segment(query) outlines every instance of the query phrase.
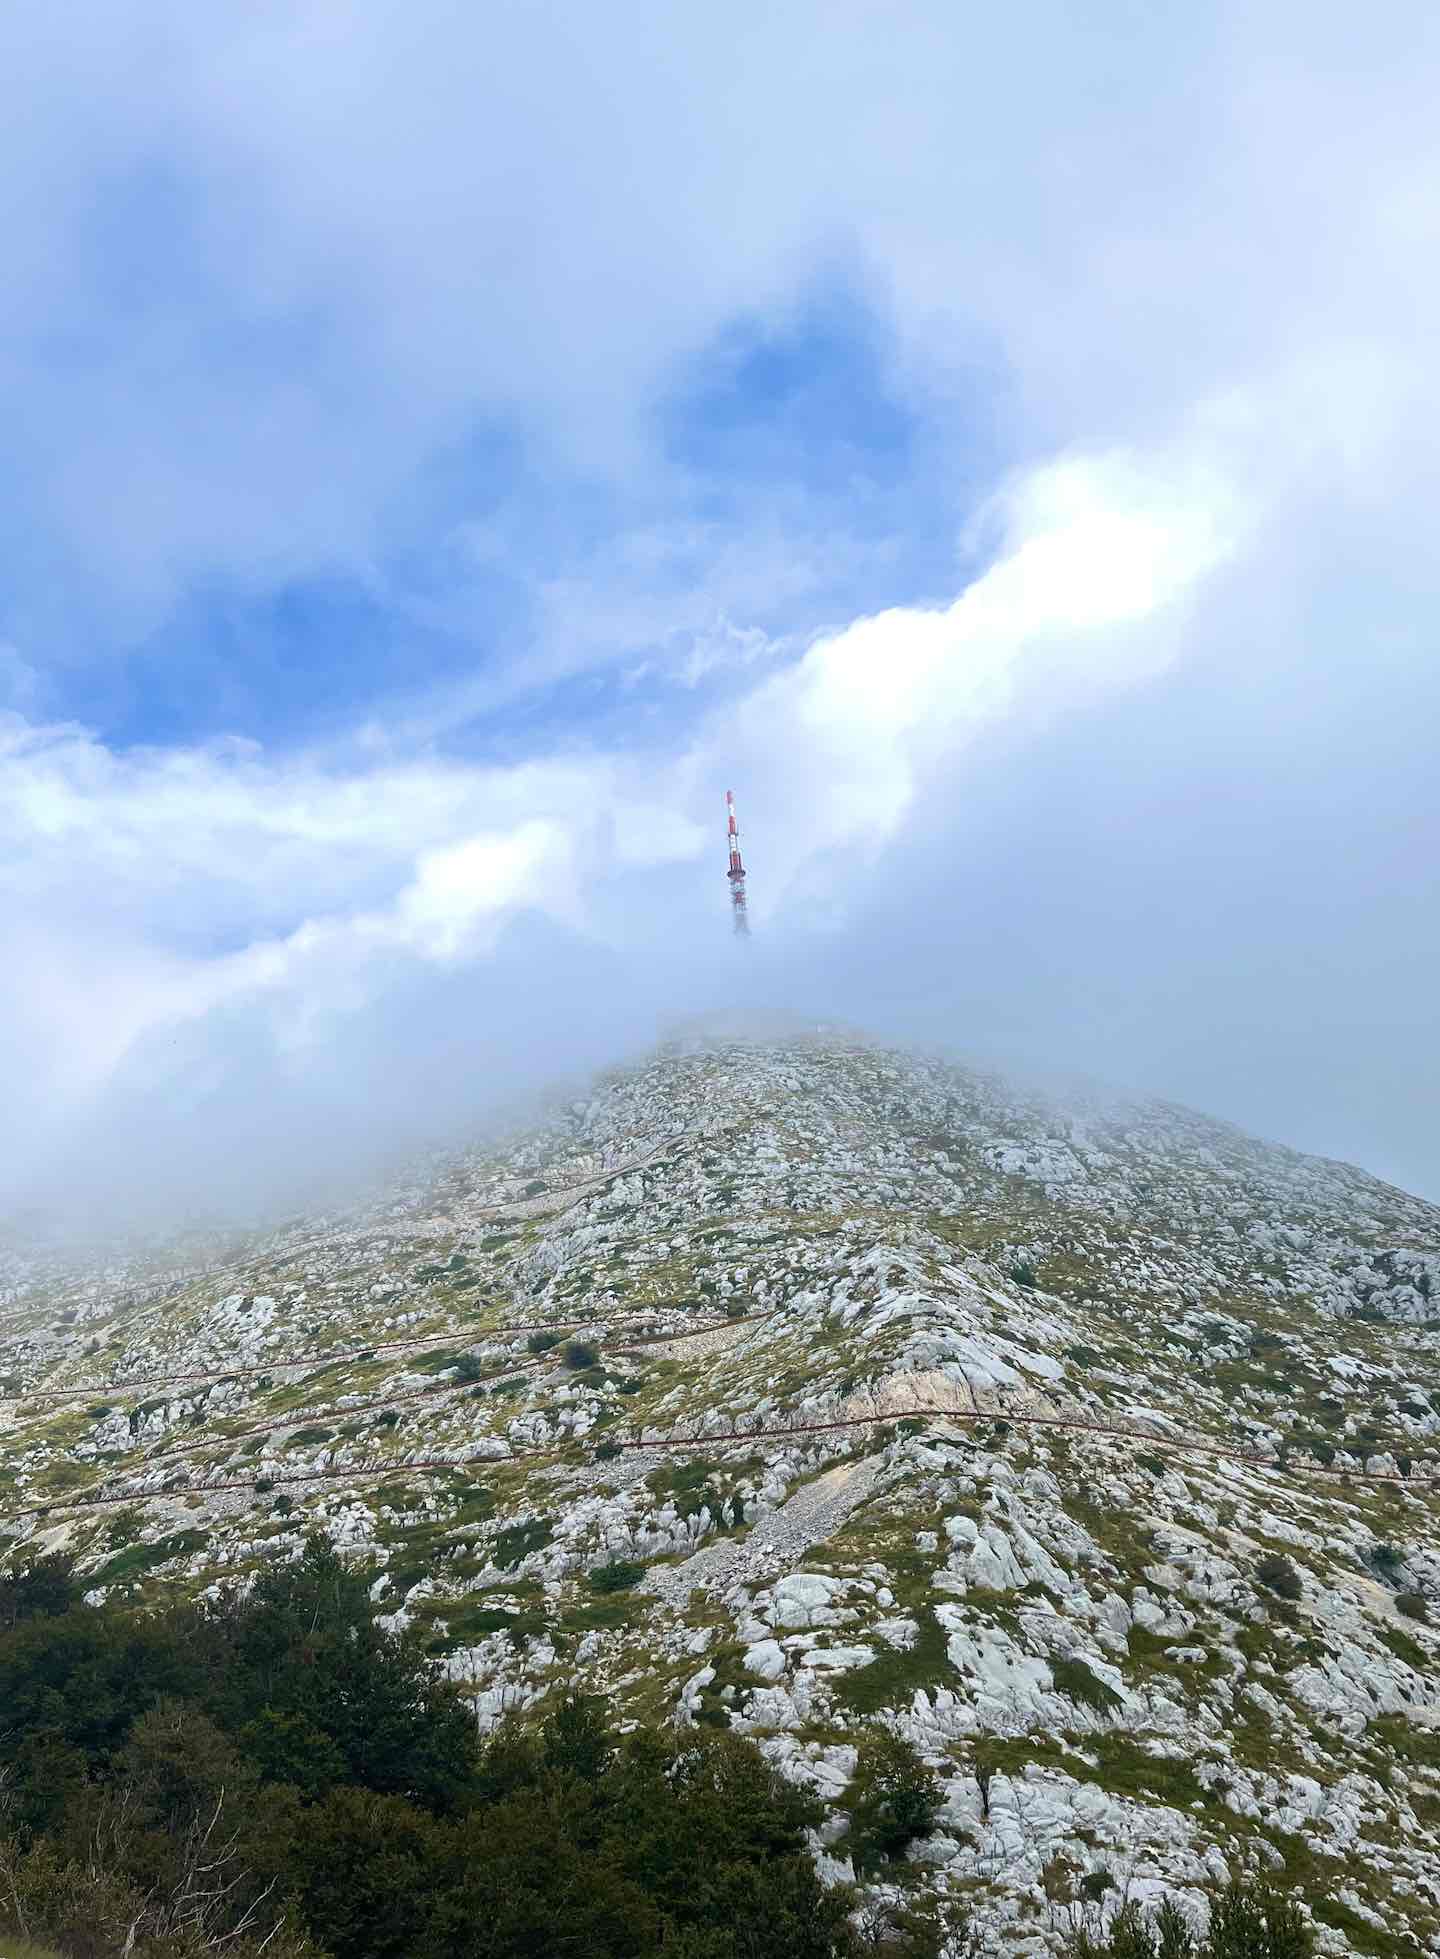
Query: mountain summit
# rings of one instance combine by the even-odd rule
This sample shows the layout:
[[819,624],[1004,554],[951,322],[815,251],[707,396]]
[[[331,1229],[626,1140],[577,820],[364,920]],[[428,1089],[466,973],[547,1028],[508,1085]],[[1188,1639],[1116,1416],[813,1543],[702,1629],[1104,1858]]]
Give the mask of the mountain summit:
[[1440,1608],[1440,1211],[1350,1167],[1299,1155],[1171,1105],[1021,1094],[992,1078],[821,1031],[808,1038],[681,1040],[503,1145],[452,1157],[354,1215],[301,1220],[254,1239],[67,1269],[13,1252],[0,1270],[0,1527],[11,1540],[77,1557],[92,1599],[242,1583],[319,1532],[372,1571],[385,1622],[414,1632],[488,1728],[577,1684],[608,1696],[622,1721],[735,1727],[829,1807],[815,1847],[827,1875],[849,1875],[860,1743],[876,1728],[913,1744],[943,1788],[939,1819],[903,1853],[907,1882],[963,1900],[995,1936],[1054,1938],[1109,1893],[1197,1900],[1239,1869],[1284,1869],[1313,1906],[1321,1950],[1387,1953],[1440,1939],[1440,1683],[1429,1613]]

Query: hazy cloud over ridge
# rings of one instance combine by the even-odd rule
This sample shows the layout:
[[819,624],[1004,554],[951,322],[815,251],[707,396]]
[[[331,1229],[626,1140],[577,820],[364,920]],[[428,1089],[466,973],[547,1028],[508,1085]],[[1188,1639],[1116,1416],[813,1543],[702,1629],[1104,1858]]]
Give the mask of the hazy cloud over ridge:
[[[0,496],[11,716],[0,721],[1,877],[13,926],[0,1053],[15,1089],[0,1178],[20,1194],[100,1161],[129,1123],[134,1162],[163,1183],[193,1133],[217,1189],[270,1125],[322,1150],[358,1094],[375,1130],[425,1131],[414,1097],[467,1056],[476,1081],[599,1060],[672,1012],[747,988],[771,1004],[824,1005],[916,1035],[1094,1067],[1434,1189],[1436,808],[1427,763],[1440,696],[1433,650],[1437,142],[1423,109],[1436,77],[1433,22],[1417,7],[1362,26],[1342,10],[1218,10],[1203,22],[1037,8],[996,24],[937,8],[743,9],[711,22],[656,10],[262,7],[224,22],[159,2],[96,12],[85,44],[37,19],[0,29],[34,108],[1,137],[12,257],[0,333],[14,488]],[[837,269],[884,351],[871,384],[894,410],[832,449],[787,408],[820,356],[798,326],[807,292]],[[378,705],[338,616],[270,626],[278,667],[254,663],[252,612],[321,577],[353,584],[403,646],[440,622],[467,652]],[[196,623],[225,622],[238,714],[192,706],[185,734],[146,728],[147,675],[195,658]],[[717,794],[733,780],[747,825],[758,939],[742,974],[724,937]],[[335,706],[326,738],[252,740],[248,713],[289,667],[322,669]],[[745,416],[718,465],[673,435],[687,389],[718,373]],[[534,514],[551,495],[586,532],[572,570]],[[129,738],[108,734],[103,704],[140,648]],[[796,378],[726,354],[741,325],[747,347],[795,347]],[[804,478],[777,480],[771,426],[816,457]],[[541,603],[500,631],[495,568]],[[953,543],[919,564],[903,544],[935,524]]]

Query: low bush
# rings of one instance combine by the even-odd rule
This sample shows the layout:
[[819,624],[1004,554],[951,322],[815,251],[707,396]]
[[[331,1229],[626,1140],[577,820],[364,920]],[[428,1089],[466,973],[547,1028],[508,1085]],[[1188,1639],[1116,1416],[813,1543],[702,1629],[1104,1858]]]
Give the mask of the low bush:
[[1422,1675],[1430,1673],[1429,1657],[1423,1648],[1400,1627],[1393,1624],[1382,1624],[1378,1629],[1378,1637],[1396,1657]]
[[1270,1554],[1260,1560],[1256,1568],[1256,1580],[1269,1591],[1286,1600],[1299,1600],[1303,1595],[1303,1586],[1300,1576],[1290,1561],[1282,1555]]
[[1428,1621],[1428,1604],[1424,1595],[1413,1591],[1399,1593],[1395,1599],[1395,1607],[1398,1612],[1409,1619],[1420,1622]]
[[25,1621],[51,1618],[65,1614],[78,1599],[82,1588],[76,1581],[73,1560],[64,1553],[37,1554],[22,1553],[13,1557],[0,1573],[0,1628],[11,1628]]
[[1083,1369],[1104,1365],[1104,1354],[1087,1344],[1079,1343],[1066,1348],[1066,1357]]
[[527,1557],[546,1547],[552,1541],[553,1529],[547,1519],[538,1519],[525,1523],[508,1526],[498,1533],[493,1549],[494,1562],[503,1569],[513,1569]]
[[1168,1898],[1150,1915],[1134,1900],[1126,1904],[1114,1915],[1103,1938],[1084,1928],[1069,1944],[1071,1959],[1308,1959],[1316,1944],[1313,1929],[1294,1902],[1264,1882],[1238,1880],[1213,1900],[1207,1936],[1199,1939],[1182,1910]]
[[286,1448],[297,1447],[319,1447],[334,1439],[334,1430],[327,1427],[310,1427],[295,1430],[288,1437],[285,1444]]
[[538,1331],[529,1336],[526,1342],[527,1351],[534,1355],[538,1355],[548,1352],[560,1344],[560,1334]]
[[562,1359],[566,1367],[576,1371],[592,1368],[598,1364],[600,1357],[598,1348],[590,1342],[576,1340],[566,1343],[562,1350]]
[[1094,1672],[1084,1660],[1075,1657],[1050,1660],[1050,1669],[1056,1690],[1097,1713],[1107,1713],[1123,1705],[1122,1697]]
[[901,1856],[911,1843],[930,1834],[935,1827],[942,1801],[941,1787],[914,1747],[886,1729],[867,1731],[859,1741],[854,1785],[856,1793],[849,1846],[857,1872],[871,1873],[880,1865]]
[[646,1568],[644,1564],[625,1560],[613,1560],[605,1565],[594,1569],[588,1575],[587,1582],[591,1590],[604,1594],[629,1590],[638,1584],[645,1575]]

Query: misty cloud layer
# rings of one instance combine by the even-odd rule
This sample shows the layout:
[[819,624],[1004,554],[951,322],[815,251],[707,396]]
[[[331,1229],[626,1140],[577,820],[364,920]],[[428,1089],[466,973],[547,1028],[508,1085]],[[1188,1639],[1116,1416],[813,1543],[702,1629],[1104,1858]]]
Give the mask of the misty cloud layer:
[[[10,930],[0,985],[0,1205],[147,1214],[287,1207],[643,1047],[678,1016],[733,1004],[850,1021],[1001,1064],[1087,1073],[1183,1101],[1440,1196],[1436,734],[1437,170],[1434,25],[1418,7],[1357,25],[1343,9],[1219,10],[1203,25],[1041,8],[983,28],[943,8],[745,9],[714,17],[546,6],[493,23],[451,6],[257,9],[227,22],[157,1],[98,11],[87,44],[35,20],[0,29],[37,108],[0,136],[12,260],[0,309],[0,388],[15,481],[0,489],[0,878]],[[752,944],[729,941],[720,798],[736,788],[751,872]],[[359,593],[401,654],[365,669],[347,636]],[[876,403],[844,455],[820,437],[862,381]],[[842,381],[810,419],[790,405],[823,354]],[[324,723],[288,709],[289,667],[322,681]],[[841,324],[819,349],[804,308],[838,280]],[[790,370],[733,356],[798,346]]]

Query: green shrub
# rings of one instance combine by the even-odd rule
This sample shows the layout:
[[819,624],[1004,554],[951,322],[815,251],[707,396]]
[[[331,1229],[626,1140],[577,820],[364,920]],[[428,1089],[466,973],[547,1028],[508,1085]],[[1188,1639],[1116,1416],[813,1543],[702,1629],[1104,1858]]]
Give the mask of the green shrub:
[[1260,1560],[1256,1568],[1256,1577],[1259,1583],[1277,1596],[1289,1600],[1299,1600],[1303,1595],[1303,1585],[1299,1575],[1290,1561],[1281,1554],[1269,1554]]
[[946,1679],[948,1664],[946,1631],[930,1610],[923,1608],[917,1612],[917,1638],[908,1649],[896,1649],[882,1644],[873,1661],[840,1674],[831,1688],[836,1704],[854,1713],[871,1714],[908,1705],[917,1687],[933,1690]]
[[501,1530],[496,1539],[493,1549],[494,1562],[503,1569],[513,1569],[527,1557],[544,1548],[553,1540],[553,1528],[547,1519],[537,1519],[526,1523],[513,1525]]
[[69,1611],[79,1599],[81,1587],[76,1582],[73,1558],[61,1552],[42,1554],[27,1552],[11,1556],[0,1576],[0,1628],[13,1627],[25,1621],[57,1617]]
[[693,1459],[687,1462],[671,1463],[645,1477],[646,1487],[662,1501],[669,1499],[682,1519],[689,1519],[708,1509],[717,1528],[728,1529],[723,1496],[710,1479],[720,1473],[717,1466],[702,1459]]
[[1212,1906],[1209,1930],[1203,1950],[1204,1959],[1308,1959],[1314,1948],[1314,1932],[1293,1901],[1262,1883],[1234,1883],[1218,1896]]
[[1314,1949],[1314,1931],[1295,1903],[1263,1882],[1240,1880],[1213,1899],[1207,1936],[1200,1941],[1172,1899],[1165,1899],[1153,1914],[1147,1914],[1135,1900],[1124,1904],[1112,1919],[1103,1938],[1084,1928],[1069,1943],[1071,1959],[1308,1959]]
[[1399,1593],[1395,1599],[1395,1609],[1409,1619],[1420,1622],[1428,1622],[1428,1604],[1424,1595],[1413,1591]]
[[527,1350],[534,1355],[546,1353],[560,1344],[560,1334],[538,1331],[529,1336],[526,1342]]
[[[675,1954],[677,1959],[853,1959],[847,1889],[821,1884],[807,1838],[826,1814],[814,1796],[786,1781],[748,1739],[717,1730],[612,1732],[598,1703],[570,1698],[540,1723],[519,1716],[484,1744],[462,1695],[434,1675],[421,1638],[384,1632],[369,1596],[377,1571],[343,1560],[317,1536],[297,1560],[263,1569],[247,1596],[173,1601],[163,1612],[78,1606],[63,1573],[10,1570],[0,1591],[0,1707],[4,1714],[7,1812],[0,1830],[0,1951],[29,1959],[37,1942],[73,1959],[179,1959],[205,1951],[241,1958],[434,1959],[483,1950],[499,1959],[528,1954]],[[881,1735],[863,1746],[859,1818],[877,1857],[893,1856],[934,1824],[938,1791],[913,1752]],[[535,1621],[479,1605],[457,1610],[444,1638],[490,1625],[517,1638]],[[914,1959],[937,1959],[944,1939],[901,1946]],[[583,1610],[596,1615],[634,1610],[629,1601],[593,1600]],[[548,1534],[540,1519],[513,1532]]]
[[1055,1689],[1079,1704],[1087,1706],[1097,1713],[1107,1713],[1123,1705],[1123,1698],[1095,1673],[1083,1659],[1072,1658],[1052,1659],[1049,1663]]
[[593,1368],[598,1364],[600,1357],[598,1348],[592,1343],[576,1340],[566,1343],[562,1350],[562,1359],[566,1367],[578,1371]]
[[881,1864],[901,1856],[911,1843],[930,1834],[934,1829],[943,1797],[940,1786],[915,1749],[900,1737],[884,1729],[867,1730],[858,1743],[850,1848],[857,1872],[872,1872]]
[[587,1582],[591,1590],[604,1594],[619,1592],[631,1589],[639,1583],[645,1574],[646,1568],[645,1564],[622,1560],[613,1560],[605,1565],[594,1569],[588,1574]]
[[207,1547],[209,1540],[207,1532],[197,1528],[179,1532],[148,1545],[136,1543],[119,1552],[104,1563],[92,1576],[91,1582],[98,1587],[137,1580],[153,1568],[176,1559],[190,1556]]
[[1422,1647],[1399,1627],[1392,1624],[1382,1624],[1378,1629],[1378,1636],[1394,1655],[1419,1673],[1426,1674],[1431,1670],[1428,1656]]

